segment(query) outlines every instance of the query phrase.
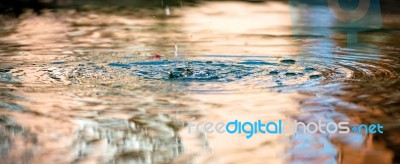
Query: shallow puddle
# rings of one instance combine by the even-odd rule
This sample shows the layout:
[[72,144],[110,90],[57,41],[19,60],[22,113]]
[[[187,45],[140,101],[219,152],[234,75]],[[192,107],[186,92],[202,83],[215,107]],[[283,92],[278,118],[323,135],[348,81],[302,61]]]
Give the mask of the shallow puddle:
[[[222,1],[201,2],[183,1],[179,3],[159,4],[147,2],[137,7],[116,7],[101,3],[72,8],[42,10],[39,15],[31,11],[25,11],[17,18],[7,15],[0,15],[0,163],[261,163],[394,163],[400,160],[399,124],[400,86],[400,61],[398,43],[398,15],[383,13],[383,29],[359,33],[358,45],[346,46],[346,35],[333,28],[325,29],[335,35],[299,34],[294,32],[296,25],[292,24],[289,3],[277,1],[255,3]],[[233,120],[254,121],[294,120],[306,122],[320,120],[335,122],[347,121],[352,125],[381,123],[384,127],[384,134],[368,134],[352,132],[345,134],[323,134],[255,135],[249,140],[245,135],[209,134],[202,132],[188,133],[188,122],[228,122]]]

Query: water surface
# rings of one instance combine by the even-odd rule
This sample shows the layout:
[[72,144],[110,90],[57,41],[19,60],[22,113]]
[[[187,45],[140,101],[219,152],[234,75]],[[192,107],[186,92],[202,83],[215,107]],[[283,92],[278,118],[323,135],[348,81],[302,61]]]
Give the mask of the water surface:
[[[325,163],[391,163],[399,160],[399,130],[398,112],[400,99],[399,82],[400,63],[398,42],[397,15],[383,14],[384,26],[382,30],[364,32],[359,35],[359,44],[347,48],[345,34],[329,29],[333,36],[293,33],[289,4],[281,2],[250,3],[246,2],[213,2],[191,3],[186,2],[182,4],[153,6],[138,8],[109,7],[92,5],[71,9],[43,10],[40,15],[27,10],[17,18],[1,14],[0,33],[0,163],[95,163],[291,163],[302,162]],[[364,123],[380,123],[385,126],[385,134],[371,135],[354,133],[329,135],[320,134],[272,135],[258,135],[246,140],[245,135],[209,134],[201,133],[189,134],[185,128],[189,119],[194,117],[198,121],[228,122],[236,119],[250,121],[260,120],[269,121],[296,119],[305,122],[319,120],[340,122],[347,121],[352,125]]]

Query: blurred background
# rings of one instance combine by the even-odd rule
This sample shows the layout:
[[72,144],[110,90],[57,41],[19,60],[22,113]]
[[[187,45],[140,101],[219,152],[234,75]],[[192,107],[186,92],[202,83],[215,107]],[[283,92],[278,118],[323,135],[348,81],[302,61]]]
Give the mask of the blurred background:
[[[327,5],[327,1],[319,0],[303,4],[301,0],[251,0],[245,1],[161,0],[0,0],[0,163],[344,163],[358,164],[367,163],[400,163],[400,82],[399,78],[400,68],[400,16],[399,1],[393,0],[340,0],[348,10],[356,8],[357,4],[369,2],[368,13],[357,21],[343,22]],[[188,120],[194,117],[195,121],[228,122],[233,120],[256,121],[296,120],[306,122],[316,121],[337,122],[346,121],[353,125],[378,123],[384,126],[384,134],[351,133],[347,134],[329,134],[257,135],[247,140],[244,135],[189,133],[186,128]]]

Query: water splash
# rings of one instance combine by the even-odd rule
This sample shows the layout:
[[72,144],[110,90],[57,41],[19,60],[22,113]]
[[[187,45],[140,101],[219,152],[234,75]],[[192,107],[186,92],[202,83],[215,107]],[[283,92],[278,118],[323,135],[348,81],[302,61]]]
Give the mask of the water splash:
[[178,45],[176,43],[174,46],[174,57],[178,57]]

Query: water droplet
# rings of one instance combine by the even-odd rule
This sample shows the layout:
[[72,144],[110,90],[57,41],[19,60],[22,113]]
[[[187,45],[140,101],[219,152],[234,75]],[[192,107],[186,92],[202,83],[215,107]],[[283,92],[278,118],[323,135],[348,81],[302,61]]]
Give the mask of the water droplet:
[[165,15],[169,16],[170,14],[170,10],[168,6],[166,6],[165,9]]
[[174,56],[177,57],[178,55],[178,45],[174,44],[176,45],[173,47],[175,47]]

